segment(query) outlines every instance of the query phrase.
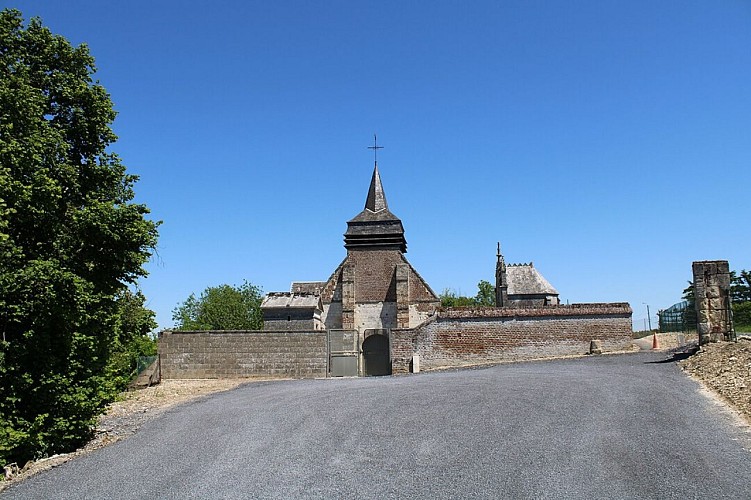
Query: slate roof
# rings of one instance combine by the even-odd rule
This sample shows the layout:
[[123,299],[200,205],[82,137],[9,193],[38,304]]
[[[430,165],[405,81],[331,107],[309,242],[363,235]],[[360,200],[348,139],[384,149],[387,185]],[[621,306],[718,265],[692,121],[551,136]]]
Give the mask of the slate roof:
[[379,172],[376,163],[368,194],[366,201],[365,209],[375,213],[385,210],[388,210],[388,207]]
[[345,234],[345,248],[365,247],[392,248],[399,249],[402,253],[406,253],[406,241],[401,220],[389,211],[377,164],[374,169],[364,209],[356,216],[347,222],[348,228]]
[[558,295],[558,291],[544,278],[535,267],[531,264],[512,264],[507,266],[506,270],[508,289],[508,295],[531,295],[535,294],[554,295]]
[[301,308],[310,309],[321,308],[320,296],[306,293],[295,294],[288,292],[271,292],[265,296],[260,306],[262,309],[277,308]]

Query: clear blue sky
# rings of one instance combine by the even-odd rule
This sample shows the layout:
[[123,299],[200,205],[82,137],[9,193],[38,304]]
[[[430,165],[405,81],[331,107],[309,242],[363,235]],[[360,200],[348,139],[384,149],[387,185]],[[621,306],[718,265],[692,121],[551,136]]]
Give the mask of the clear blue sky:
[[373,165],[372,134],[378,133],[380,169],[389,205],[405,226],[409,259],[437,293],[448,287],[472,296],[480,279],[493,281],[496,242],[500,240],[508,262],[532,262],[560,292],[563,302],[631,302],[637,327],[643,323],[647,303],[653,312],[679,301],[695,260],[728,259],[732,269],[751,269],[749,182],[751,178],[751,2],[746,0],[664,1],[643,0],[531,1],[230,1],[9,1],[2,4],[42,18],[47,26],[77,44],[86,42],[97,61],[98,79],[109,90],[119,115],[113,127],[120,139],[112,148],[141,179],[136,188],[138,200],[150,206],[154,219],[162,220],[159,247],[142,287],[161,327],[172,326],[171,310],[191,293],[222,283],[239,284],[246,279],[268,291],[287,290],[291,280],[326,280],[345,255],[342,236],[348,220],[363,208]]

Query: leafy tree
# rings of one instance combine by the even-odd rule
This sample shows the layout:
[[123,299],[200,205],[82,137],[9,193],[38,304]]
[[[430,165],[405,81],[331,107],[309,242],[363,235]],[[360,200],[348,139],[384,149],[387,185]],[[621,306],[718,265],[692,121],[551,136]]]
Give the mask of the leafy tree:
[[477,305],[482,306],[490,307],[495,306],[495,287],[485,280],[481,280],[478,284],[478,292],[475,298]]
[[495,305],[495,288],[488,282],[482,279],[478,284],[478,292],[475,297],[470,297],[460,296],[455,290],[446,287],[439,296],[441,300],[441,306],[445,308],[456,307],[475,307],[479,306],[486,307],[491,307]]
[[476,305],[476,299],[472,297],[459,296],[457,292],[449,288],[445,288],[439,296],[441,302],[441,306],[445,308],[458,307],[470,307]]
[[731,275],[731,295],[733,299],[733,317],[736,328],[745,331],[751,331],[751,272],[742,269],[737,275]]
[[0,11],[0,334],[0,388],[0,463],[19,461],[70,450],[86,441],[98,414],[117,392],[118,380],[113,378],[112,360],[127,335],[120,307],[124,289],[146,273],[143,268],[157,242],[157,223],[146,219],[148,208],[133,202],[136,177],[128,174],[119,157],[107,149],[117,139],[110,126],[116,114],[105,88],[93,81],[94,60],[85,44],[74,48],[65,38],[51,33],[38,19],[31,19],[26,27],[18,10]]
[[731,272],[731,280],[730,293],[734,303],[742,303],[751,301],[751,272],[742,269],[739,273]]
[[744,302],[733,304],[733,318],[736,329],[740,329],[744,331],[751,331],[751,301]]
[[198,299],[193,293],[182,303],[173,310],[173,319],[176,323],[175,330],[258,330],[263,328],[263,319],[260,307],[263,294],[260,288],[245,281],[241,286],[231,286],[226,284],[214,287],[207,287]]
[[126,288],[118,293],[115,298],[117,306],[115,320],[115,336],[113,346],[113,353],[109,366],[109,371],[120,385],[125,384],[132,378],[139,357],[146,356],[153,356],[157,354],[157,343],[152,333],[157,327],[154,311],[145,307],[145,298],[140,291],[134,292]]

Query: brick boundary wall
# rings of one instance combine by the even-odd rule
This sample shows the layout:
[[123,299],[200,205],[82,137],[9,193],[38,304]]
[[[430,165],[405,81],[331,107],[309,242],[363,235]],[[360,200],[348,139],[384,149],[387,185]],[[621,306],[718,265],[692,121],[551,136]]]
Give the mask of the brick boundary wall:
[[305,378],[326,377],[328,360],[326,331],[165,331],[160,333],[158,347],[161,365],[161,376],[165,379],[270,377],[289,378]]
[[603,351],[616,351],[630,349],[632,344],[631,308],[628,303],[611,303],[607,304],[578,304],[538,307],[460,308],[439,310],[436,315],[415,329],[391,330],[392,373],[406,373],[410,371],[410,362],[414,354],[419,355],[421,370],[496,362],[588,353],[591,340],[601,340]]

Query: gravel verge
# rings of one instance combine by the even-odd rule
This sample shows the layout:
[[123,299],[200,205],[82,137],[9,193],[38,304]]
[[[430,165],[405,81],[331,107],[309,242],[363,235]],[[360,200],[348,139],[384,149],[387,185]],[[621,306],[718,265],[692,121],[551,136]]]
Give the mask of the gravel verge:
[[736,342],[722,342],[707,344],[698,349],[696,353],[681,361],[680,365],[684,371],[702,383],[706,387],[740,413],[747,423],[751,424],[751,339],[743,337]]

